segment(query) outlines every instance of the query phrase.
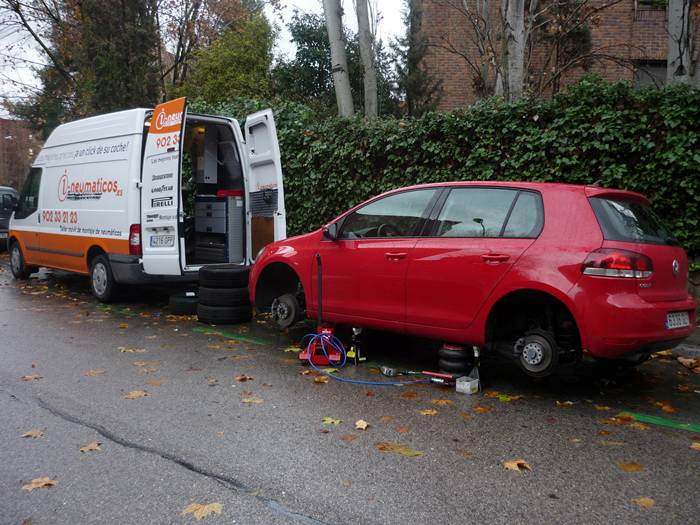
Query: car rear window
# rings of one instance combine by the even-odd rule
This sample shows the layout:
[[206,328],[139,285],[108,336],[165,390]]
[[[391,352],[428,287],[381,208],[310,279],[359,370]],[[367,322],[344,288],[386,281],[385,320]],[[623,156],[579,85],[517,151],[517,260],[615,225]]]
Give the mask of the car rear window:
[[661,220],[648,205],[633,200],[592,197],[590,201],[605,238],[607,240],[657,244],[664,244],[677,245],[678,241],[675,238],[663,224]]

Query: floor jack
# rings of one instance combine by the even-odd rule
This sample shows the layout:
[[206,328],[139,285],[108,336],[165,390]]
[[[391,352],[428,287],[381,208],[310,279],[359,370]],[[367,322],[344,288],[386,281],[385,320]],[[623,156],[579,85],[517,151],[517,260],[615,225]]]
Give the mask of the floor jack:
[[310,362],[317,366],[324,366],[333,365],[341,362],[343,358],[340,351],[333,342],[335,338],[333,326],[323,326],[322,313],[322,266],[320,254],[316,254],[317,267],[318,313],[317,327],[316,332],[319,337],[314,337],[303,351],[298,355],[299,359],[306,362]]

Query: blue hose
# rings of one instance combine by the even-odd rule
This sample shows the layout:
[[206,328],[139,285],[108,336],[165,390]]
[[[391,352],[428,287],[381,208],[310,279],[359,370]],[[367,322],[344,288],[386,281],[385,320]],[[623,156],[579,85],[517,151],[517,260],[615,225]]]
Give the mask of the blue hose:
[[[313,362],[311,354],[313,343],[318,342],[325,357],[333,367],[340,369],[346,365],[347,355],[346,349],[340,340],[334,335],[314,333],[306,334],[302,339],[302,344],[308,337],[309,341],[306,347],[309,365],[318,372],[340,382],[363,385],[380,386],[397,386],[424,383],[429,383],[431,379],[420,379],[404,381],[380,381],[358,380],[350,379],[336,376],[331,373],[318,368]],[[332,361],[328,354],[327,347],[336,350],[341,356],[341,360],[336,362]]]

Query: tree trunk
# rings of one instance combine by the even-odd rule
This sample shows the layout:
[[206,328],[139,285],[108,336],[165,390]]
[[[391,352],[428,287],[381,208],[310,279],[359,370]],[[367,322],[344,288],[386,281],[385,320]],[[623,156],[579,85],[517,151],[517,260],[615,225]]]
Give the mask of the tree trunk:
[[526,41],[525,43],[524,4],[524,0],[507,0],[506,3],[505,23],[506,29],[505,33],[507,50],[507,62],[505,65],[507,69],[507,74],[508,100],[513,101],[518,100],[522,97],[524,89],[524,75],[525,55]]
[[365,116],[369,119],[373,119],[377,117],[378,111],[377,77],[374,56],[374,36],[370,29],[368,10],[368,0],[357,0],[356,12],[357,12],[360,53],[363,66],[364,102]]
[[693,0],[669,0],[668,5],[668,42],[667,65],[667,84],[678,83],[687,83],[690,79],[690,46],[691,42],[690,25],[690,7]]
[[340,4],[340,0],[323,0],[324,11],[331,52],[331,59],[333,76],[339,115],[348,117],[353,115],[354,111],[348,71],[344,37],[342,29],[342,10]]

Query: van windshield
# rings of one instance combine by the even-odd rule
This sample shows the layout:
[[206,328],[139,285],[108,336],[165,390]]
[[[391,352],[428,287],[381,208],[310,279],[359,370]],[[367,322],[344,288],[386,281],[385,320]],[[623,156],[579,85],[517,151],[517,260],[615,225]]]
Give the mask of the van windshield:
[[679,245],[678,241],[663,224],[661,220],[650,207],[642,203],[632,200],[592,197],[590,201],[606,240],[658,244]]

